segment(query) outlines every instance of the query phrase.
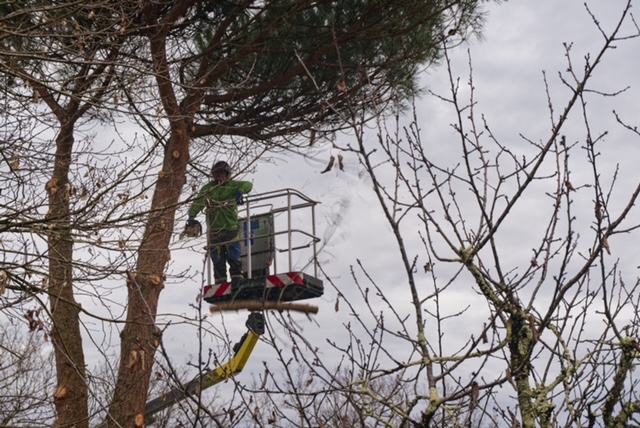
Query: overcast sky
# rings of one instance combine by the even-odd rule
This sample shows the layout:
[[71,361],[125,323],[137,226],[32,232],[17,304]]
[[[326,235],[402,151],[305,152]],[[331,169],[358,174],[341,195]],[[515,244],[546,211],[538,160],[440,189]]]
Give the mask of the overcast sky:
[[[464,88],[469,79],[468,48],[471,56],[477,114],[483,114],[499,141],[525,153],[528,145],[520,135],[538,143],[549,139],[551,125],[543,77],[545,71],[557,115],[561,112],[571,92],[560,83],[558,74],[567,70],[566,45],[572,43],[571,53],[576,71],[582,73],[585,54],[596,55],[604,39],[586,11],[583,2],[575,0],[511,0],[500,5],[490,5],[482,40],[475,40],[451,53],[454,71]],[[401,283],[405,279],[389,228],[381,215],[371,190],[371,185],[354,156],[345,154],[345,170],[320,174],[330,154],[337,155],[338,151],[326,145],[320,147],[307,159],[300,158],[273,165],[262,165],[257,173],[243,177],[254,182],[256,193],[284,187],[294,187],[320,202],[318,228],[326,246],[320,260],[335,284],[347,295],[355,292],[349,271],[359,258],[381,284],[389,289],[399,311],[410,313],[408,288]],[[640,155],[640,140],[627,131],[615,130],[614,109],[631,123],[639,117],[640,63],[640,39],[618,43],[618,49],[608,52],[593,81],[595,88],[604,92],[614,92],[630,86],[628,91],[616,98],[594,98],[590,116],[595,134],[609,130],[606,144],[617,148],[603,152],[602,161],[607,174],[611,174],[617,162],[621,164],[622,174],[637,182],[634,166]],[[449,124],[455,121],[453,111],[427,92],[447,94],[448,80],[446,67],[428,70],[423,77],[424,96],[417,101],[417,112],[424,141],[435,156],[444,160],[454,152],[448,149],[457,139]],[[303,317],[299,321],[309,333],[309,339],[331,356],[325,338],[338,338],[344,331],[343,324],[351,320],[345,305],[336,314],[334,306],[337,293],[325,282],[327,288],[324,297],[308,302],[320,306],[320,312],[310,322]],[[535,219],[540,200],[532,199],[519,206],[524,227],[511,226],[512,239],[503,241],[513,255],[513,265],[528,263],[532,248],[518,245]],[[167,286],[161,297],[160,312],[194,315],[188,305],[194,303],[201,284],[197,282]],[[176,325],[164,332],[169,351],[177,361],[197,351],[195,331]],[[587,3],[607,31],[616,22],[625,1],[588,1]],[[260,343],[244,375],[249,383],[252,373],[262,373],[262,361],[275,359],[272,349]],[[173,267],[190,266],[200,269],[201,255],[192,250],[173,251]],[[621,257],[624,265],[631,270],[640,264],[635,251],[624,250],[629,243],[612,242],[615,257]],[[232,340],[242,334],[246,313],[223,315]],[[577,108],[565,133],[569,142],[578,142],[585,135]],[[469,288],[467,292],[456,292],[451,300],[459,303],[457,307],[477,304],[478,295]],[[572,169],[572,176],[579,185],[581,175],[589,172]],[[286,347],[286,335],[274,332]],[[347,144],[350,137],[341,136],[338,143]],[[584,206],[591,210],[587,194]],[[460,331],[461,336],[468,337],[468,331]],[[637,210],[631,216],[639,217]]]

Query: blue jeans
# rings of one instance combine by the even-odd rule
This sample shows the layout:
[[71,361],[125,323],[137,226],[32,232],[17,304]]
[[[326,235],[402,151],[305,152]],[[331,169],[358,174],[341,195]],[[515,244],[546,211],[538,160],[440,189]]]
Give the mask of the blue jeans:
[[229,266],[229,272],[231,280],[244,278],[242,271],[241,254],[241,247],[237,230],[226,230],[224,231],[210,231],[209,237],[210,253],[214,268],[214,276],[216,284],[227,282],[227,263]]

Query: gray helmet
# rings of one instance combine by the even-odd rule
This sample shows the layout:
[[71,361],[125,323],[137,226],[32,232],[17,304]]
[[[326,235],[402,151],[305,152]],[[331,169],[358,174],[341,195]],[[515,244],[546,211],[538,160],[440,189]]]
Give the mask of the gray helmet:
[[231,176],[232,172],[232,170],[230,166],[227,162],[223,161],[218,161],[212,166],[211,173],[212,175],[216,175],[218,173],[222,173],[228,176]]

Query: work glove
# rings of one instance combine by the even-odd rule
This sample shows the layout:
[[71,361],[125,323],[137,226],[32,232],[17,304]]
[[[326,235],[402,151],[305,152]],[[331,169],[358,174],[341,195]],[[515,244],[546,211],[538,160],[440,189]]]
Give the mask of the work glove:
[[202,226],[199,221],[192,217],[189,217],[186,223],[184,230],[179,238],[188,237],[199,237],[202,233]]
[[243,205],[244,203],[243,193],[241,192],[237,192],[236,197],[236,201],[237,205]]

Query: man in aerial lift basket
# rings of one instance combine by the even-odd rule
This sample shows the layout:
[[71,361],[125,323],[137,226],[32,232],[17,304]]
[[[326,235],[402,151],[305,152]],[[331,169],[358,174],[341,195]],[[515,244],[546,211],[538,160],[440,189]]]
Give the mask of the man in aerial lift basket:
[[[253,186],[251,182],[233,180],[230,166],[224,160],[214,163],[212,170],[213,181],[203,186],[189,209],[189,216],[183,236],[196,237],[202,233],[202,227],[195,217],[206,208],[208,235],[208,252],[213,263],[215,283],[204,285],[203,297],[206,302],[217,305],[224,303],[243,301],[276,302],[288,302],[318,297],[323,294],[322,281],[300,270],[291,270],[291,251],[313,247],[315,256],[315,244],[320,240],[313,234],[291,229],[291,212],[303,208],[313,209],[316,203],[295,190],[285,189],[254,196],[263,206],[270,207],[270,211],[242,219],[238,218],[238,204],[243,204],[243,195],[251,191]],[[269,273],[269,266],[274,259],[276,250],[274,236],[279,233],[289,235],[288,248],[279,250],[289,253],[289,271]],[[273,230],[273,217],[277,212],[288,215],[288,230],[281,232]],[[309,238],[308,244],[292,248],[291,234],[298,232]],[[287,200],[287,206],[283,207],[273,200],[280,198]],[[298,198],[303,202],[292,205],[292,197]],[[227,263],[231,280],[227,281]]]
[[195,217],[205,208],[208,233],[208,246],[213,264],[215,284],[221,284],[227,282],[227,263],[229,267],[229,272],[232,283],[243,279],[239,233],[238,204],[243,204],[243,195],[250,192],[253,186],[252,182],[232,180],[232,169],[226,161],[218,161],[212,165],[211,173],[213,180],[202,187],[188,212],[188,218],[183,235],[197,238],[202,232],[202,226]]

